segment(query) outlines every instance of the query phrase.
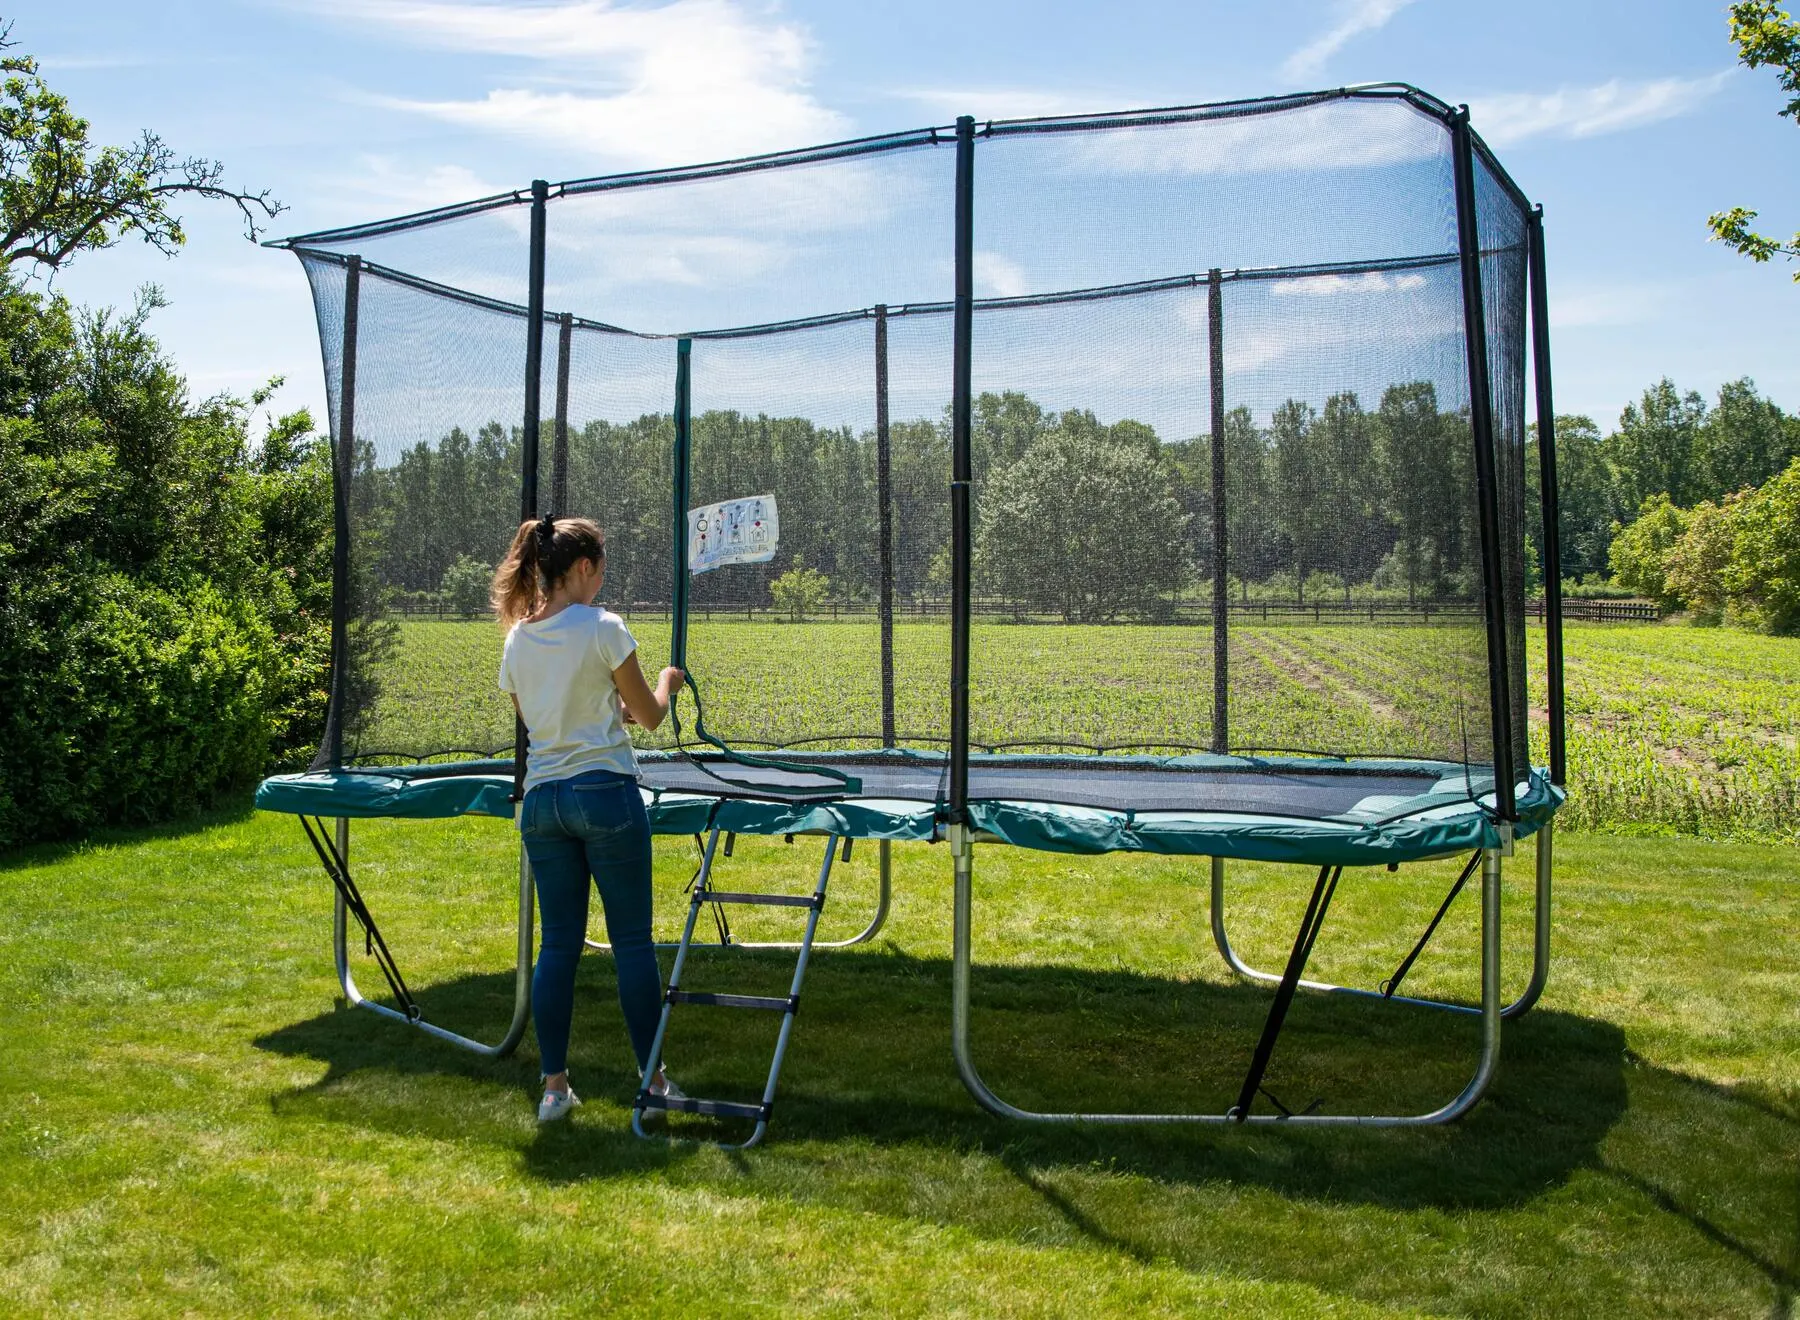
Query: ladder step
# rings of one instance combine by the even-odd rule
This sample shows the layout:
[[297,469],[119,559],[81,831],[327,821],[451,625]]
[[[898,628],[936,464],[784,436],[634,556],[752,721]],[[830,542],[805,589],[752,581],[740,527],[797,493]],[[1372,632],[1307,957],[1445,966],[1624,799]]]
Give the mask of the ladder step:
[[641,1093],[636,1102],[639,1108],[672,1110],[712,1117],[738,1118],[765,1121],[768,1117],[773,1106],[684,1097],[678,1098]]
[[770,894],[695,889],[692,900],[696,904],[709,902],[772,906],[784,906],[814,908],[823,908],[823,894],[802,895]]
[[669,1003],[688,1003],[733,1008],[762,1009],[783,1012],[797,1012],[798,996],[760,996],[704,992],[693,992],[671,989],[666,992],[666,998]]

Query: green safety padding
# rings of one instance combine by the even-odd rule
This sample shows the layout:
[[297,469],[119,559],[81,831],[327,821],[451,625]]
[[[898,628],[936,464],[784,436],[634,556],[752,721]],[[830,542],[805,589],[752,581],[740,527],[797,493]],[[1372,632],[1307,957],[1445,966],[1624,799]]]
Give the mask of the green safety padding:
[[[1501,845],[1498,826],[1468,795],[1461,769],[1448,766],[1433,792],[1402,802],[1372,798],[1344,817],[1312,821],[1219,813],[1135,813],[1048,804],[980,802],[970,804],[971,827],[997,840],[1033,850],[1074,854],[1134,851],[1316,865],[1384,865]],[[513,818],[511,761],[330,771],[270,777],[257,790],[256,805],[265,810],[326,817],[423,819],[473,815]],[[736,833],[771,835],[830,833],[859,839],[928,842],[944,837],[936,804],[916,801],[863,799],[802,803],[645,792],[653,833],[694,835],[715,826]],[[1514,838],[1524,838],[1549,822],[1566,797],[1537,770],[1519,799]],[[1371,762],[1369,766],[1417,768],[1418,763]],[[1236,758],[1205,758],[1210,767]]]

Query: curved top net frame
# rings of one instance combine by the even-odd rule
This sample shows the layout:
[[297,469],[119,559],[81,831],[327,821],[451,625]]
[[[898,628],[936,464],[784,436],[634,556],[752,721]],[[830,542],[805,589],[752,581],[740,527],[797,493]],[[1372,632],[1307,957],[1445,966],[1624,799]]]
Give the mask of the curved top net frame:
[[[1415,729],[1400,739],[1373,724],[1312,738],[1299,726],[1224,730],[1223,702],[1179,725],[1186,738],[1129,711],[1118,729],[1073,717],[1032,729],[1029,741],[1118,746],[1147,742],[1172,747],[1326,746],[1362,753],[1454,757],[1471,766],[1525,766],[1523,559],[1514,542],[1522,541],[1524,486],[1524,274],[1537,237],[1535,212],[1459,112],[1416,89],[1395,84],[1160,110],[956,124],[700,166],[569,180],[368,224],[302,235],[272,243],[298,252],[313,279],[331,392],[334,436],[341,433],[343,385],[363,358],[362,404],[351,423],[358,441],[340,449],[340,484],[394,490],[404,485],[403,466],[420,451],[446,469],[448,436],[477,430],[480,410],[492,415],[482,427],[490,470],[521,473],[484,517],[497,528],[514,519],[505,506],[538,508],[540,483],[556,507],[591,508],[563,502],[582,485],[568,446],[599,443],[613,467],[589,468],[586,501],[611,499],[620,457],[638,442],[640,456],[671,449],[699,457],[718,487],[685,492],[693,501],[749,494],[730,482],[772,483],[775,469],[752,461],[788,419],[805,422],[813,436],[832,434],[846,474],[834,492],[869,516],[837,520],[824,542],[808,540],[808,554],[834,555],[832,579],[875,594],[874,553],[844,555],[845,527],[872,536],[875,507],[914,501],[881,568],[882,702],[891,706],[896,683],[941,682],[945,664],[965,693],[963,710],[933,708],[912,732],[925,742],[959,744],[965,768],[969,747],[1005,741],[1012,710],[997,695],[1008,686],[1003,663],[985,649],[983,614],[1030,620],[1047,607],[1015,599],[996,605],[974,599],[984,585],[970,575],[971,561],[982,558],[983,513],[1006,495],[1001,468],[984,463],[980,400],[1011,397],[1019,380],[1037,380],[1055,431],[1085,411],[1105,428],[1136,420],[1149,427],[1165,452],[1202,459],[1209,431],[1214,448],[1228,448],[1238,412],[1248,412],[1274,482],[1262,526],[1231,527],[1223,496],[1214,498],[1203,470],[1183,456],[1177,496],[1187,510],[1184,535],[1203,542],[1208,522],[1222,529],[1226,549],[1215,548],[1209,589],[1205,554],[1195,546],[1192,570],[1166,593],[1168,617],[1185,624],[1211,611],[1215,640],[1227,632],[1220,567],[1288,557],[1300,579],[1322,571],[1350,581],[1352,554],[1343,554],[1323,571],[1290,543],[1322,536],[1293,511],[1319,495],[1281,467],[1280,411],[1300,402],[1314,431],[1350,408],[1379,428],[1397,377],[1370,349],[1371,338],[1343,311],[1281,320],[1288,307],[1365,304],[1365,312],[1432,344],[1414,349],[1407,371],[1436,385],[1429,420],[1440,447],[1458,448],[1478,429],[1493,437],[1459,489],[1461,531],[1446,526],[1388,551],[1445,560],[1450,606],[1463,610],[1448,650],[1482,660],[1493,722],[1486,729],[1469,683],[1452,711],[1401,710],[1391,724]],[[702,642],[717,631],[712,611],[744,605],[750,619],[768,595],[772,572],[728,572],[706,580],[697,612],[687,599],[688,577],[677,568],[672,582],[638,589],[625,600],[663,599],[678,632]],[[919,522],[955,524],[956,486],[971,492],[960,525],[948,526],[950,575],[947,625],[929,637],[929,663],[908,663],[905,633],[931,629],[905,623],[905,610],[922,599],[929,547],[906,544]],[[875,499],[874,449],[891,401],[916,450],[918,428],[932,423],[949,443],[924,482]],[[727,740],[747,746],[819,742],[818,729],[763,717],[708,688],[709,705]],[[365,307],[362,351],[346,375],[344,298],[353,266],[362,289],[422,300],[381,320],[376,347]],[[1065,370],[1083,339],[1106,340],[1133,357],[1137,342],[1162,355],[1163,378],[1147,371],[1122,384],[1104,369]],[[379,591],[428,588],[443,556],[400,572],[386,549],[348,572],[347,615],[379,613],[382,606],[356,605],[358,577],[388,579]],[[891,352],[893,389],[883,380],[878,406],[847,391],[799,390],[785,382],[870,372],[868,338],[880,337],[883,373]],[[659,292],[634,294],[605,261],[643,265],[646,250],[631,243],[649,229],[666,236],[669,253]],[[476,353],[500,381],[479,404],[452,362],[437,375],[438,387],[410,380],[422,356],[452,359]],[[1289,680],[1319,688],[1337,680],[1320,668],[1321,657],[1291,654],[1273,643],[1237,666],[1256,661],[1281,669]],[[636,525],[640,544],[671,537],[680,499],[653,517],[616,499],[604,520],[610,528]],[[1316,364],[1310,371],[1254,360],[1271,350],[1256,337],[1284,324],[1299,325],[1298,350]],[[719,220],[721,198],[767,202],[766,213],[741,225],[735,244],[700,231]],[[706,281],[721,266],[755,270],[783,295],[772,300]],[[799,235],[789,270],[806,270],[805,278],[783,280],[783,269],[760,242],[774,228]],[[1378,711],[1397,703],[1370,689],[1380,656],[1339,684]],[[968,224],[946,224],[968,193],[962,164],[965,154],[981,159]],[[1156,207],[1193,206],[1197,197],[1226,218],[1188,225]],[[346,749],[340,728],[320,758],[339,764],[382,740],[355,738]],[[1218,690],[1230,647],[1221,641],[1210,664],[1191,667],[1200,689],[1208,667]],[[678,353],[692,365],[694,397],[674,401]],[[876,717],[873,693],[859,719],[891,746],[894,724]],[[457,308],[455,333],[425,325],[442,305]],[[375,384],[370,362],[383,356],[407,365]],[[471,733],[439,740],[464,746],[499,745],[499,738]],[[1327,183],[1334,225],[1318,225],[1316,197]],[[1203,342],[1222,317],[1207,301],[1225,305],[1223,348]],[[1206,398],[1222,394],[1237,410],[1208,418]],[[1479,312],[1453,329],[1448,324],[1458,298]],[[967,800],[967,778],[952,773],[945,795]],[[971,659],[982,677],[971,713],[967,676]],[[586,206],[604,207],[587,228],[568,222]],[[1242,225],[1238,218],[1260,207],[1274,218],[1259,226]],[[1560,774],[1560,718],[1552,718],[1552,758]],[[1144,602],[1131,621],[1151,622],[1163,607]],[[338,655],[355,688],[356,659],[348,646]],[[1540,362],[1539,414],[1545,413],[1547,357]],[[1464,215],[1480,216],[1476,241],[1463,231]],[[334,685],[334,712],[357,704]],[[1329,159],[1330,146],[1355,139],[1344,159]],[[1058,375],[1082,378],[1052,399]],[[892,638],[896,605],[901,609],[899,656]],[[1262,647],[1252,628],[1239,627],[1236,637]],[[686,284],[703,297],[662,296]],[[1486,340],[1479,365],[1463,349]],[[518,354],[496,347],[509,338],[524,341]],[[552,476],[549,450],[570,476]],[[956,364],[973,359],[975,368],[957,380]],[[734,340],[745,344],[742,354],[721,356]],[[360,516],[353,509],[347,519],[353,541]],[[1389,136],[1370,146],[1372,124]],[[759,340],[770,344],[759,375]],[[1235,474],[1227,469],[1221,492],[1230,492]],[[1211,383],[1203,379],[1212,358],[1218,359]],[[796,485],[782,499],[807,499]],[[937,508],[922,492],[936,484]],[[1386,531],[1369,543],[1380,550]]]

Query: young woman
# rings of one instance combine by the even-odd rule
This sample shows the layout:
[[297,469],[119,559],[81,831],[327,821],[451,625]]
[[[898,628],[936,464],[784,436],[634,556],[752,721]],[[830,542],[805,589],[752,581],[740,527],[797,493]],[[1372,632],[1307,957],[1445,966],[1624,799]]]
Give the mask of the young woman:
[[[620,617],[592,604],[605,576],[605,552],[601,530],[590,519],[547,517],[522,523],[494,579],[492,598],[501,626],[507,629],[498,686],[510,694],[530,737],[520,826],[536,882],[542,935],[533,981],[533,1008],[545,1087],[538,1122],[561,1120],[580,1102],[568,1085],[567,1062],[576,970],[587,931],[590,877],[600,892],[627,1030],[642,1076],[660,1014],[662,986],[651,937],[651,839],[627,723],[653,730],[667,717],[671,697],[685,681],[681,669],[664,668],[653,691],[641,671],[635,641]],[[659,1069],[650,1091],[680,1095]]]

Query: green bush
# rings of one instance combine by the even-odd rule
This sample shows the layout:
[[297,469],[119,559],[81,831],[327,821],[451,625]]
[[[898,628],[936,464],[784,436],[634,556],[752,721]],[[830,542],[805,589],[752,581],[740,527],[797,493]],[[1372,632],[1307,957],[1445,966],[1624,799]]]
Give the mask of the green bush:
[[1687,514],[1684,531],[1665,554],[1666,584],[1669,593],[1686,601],[1696,624],[1715,626],[1724,620],[1728,603],[1726,574],[1731,565],[1741,498],[1733,495],[1719,504],[1704,500]]
[[829,599],[830,581],[826,575],[805,565],[803,557],[795,556],[791,568],[770,583],[771,598],[776,608],[787,611],[794,621],[804,621],[807,615],[818,610]]
[[488,612],[494,572],[493,567],[462,553],[445,572],[441,580],[439,593],[446,607],[452,612],[466,619]]
[[1733,522],[1732,558],[1723,578],[1732,611],[1748,623],[1770,633],[1789,634],[1800,632],[1800,458],[1794,459],[1786,469],[1741,501]]
[[1686,602],[1669,588],[1667,558],[1670,550],[1686,530],[1688,514],[1673,504],[1667,494],[1656,494],[1644,499],[1638,518],[1627,527],[1614,523],[1614,536],[1609,552],[1609,562],[1616,583],[1634,594],[1654,600],[1666,610],[1681,609]]
[[10,674],[9,696],[17,699],[5,721],[4,779],[0,783],[0,840],[13,841],[60,836],[104,823],[145,823],[193,811],[225,789],[252,781],[263,767],[271,744],[270,698],[280,685],[279,652],[269,623],[242,601],[233,602],[204,580],[172,592],[116,576],[90,581],[84,599],[72,601],[62,629],[22,656],[28,667]]
[[143,327],[156,302],[145,298],[131,315],[79,314],[62,299],[23,293],[0,282],[0,849],[111,823],[147,822],[192,810],[269,768],[305,762],[322,723],[329,660],[331,513],[329,466],[304,412],[279,420],[252,443],[249,416],[269,395],[189,402],[184,383]]

